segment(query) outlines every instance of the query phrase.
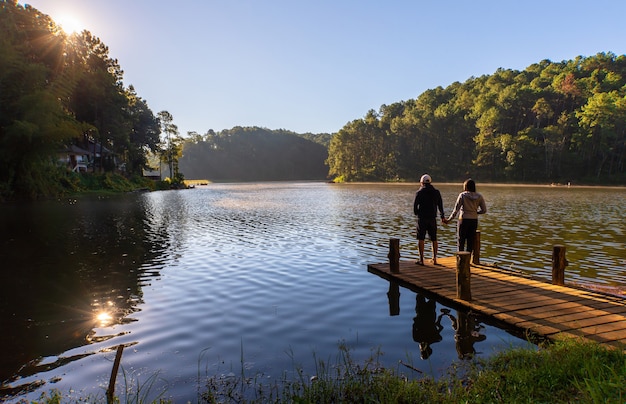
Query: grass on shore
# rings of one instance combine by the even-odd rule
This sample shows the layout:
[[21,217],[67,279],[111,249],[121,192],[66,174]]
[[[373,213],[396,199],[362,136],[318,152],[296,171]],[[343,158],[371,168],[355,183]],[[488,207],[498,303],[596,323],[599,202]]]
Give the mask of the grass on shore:
[[214,403],[383,403],[561,403],[581,402],[588,403],[626,403],[626,356],[622,350],[611,350],[594,343],[566,340],[545,346],[537,351],[523,348],[511,349],[486,360],[477,359],[459,364],[449,370],[448,376],[435,380],[429,377],[420,377],[409,380],[403,372],[408,370],[399,365],[397,369],[382,368],[378,362],[379,352],[363,364],[357,364],[351,359],[349,349],[343,345],[339,347],[341,354],[336,364],[330,364],[317,360],[317,374],[307,378],[297,368],[298,380],[282,380],[272,386],[264,386],[257,383],[258,378],[248,379],[242,376],[234,380],[223,380],[209,379],[206,390],[201,397],[203,402]]
[[[297,365],[293,373],[296,377],[286,377],[268,384],[263,375],[246,376],[243,367],[239,375],[207,377],[198,388],[198,402],[211,403],[469,403],[626,403],[626,356],[623,350],[605,348],[598,344],[567,339],[543,346],[539,349],[517,348],[502,352],[488,359],[477,359],[457,364],[449,369],[448,375],[437,380],[412,371],[410,367],[400,363],[396,369],[384,368],[379,363],[381,352],[377,350],[365,363],[355,363],[348,347],[340,343],[338,359],[332,364],[316,359],[316,375],[306,375]],[[43,395],[37,403],[58,403],[65,402],[57,390]],[[146,393],[143,400],[130,399],[124,402],[148,402]],[[105,402],[92,398],[80,402]],[[175,402],[157,398],[154,402]]]
[[143,177],[137,176],[129,178],[117,173],[70,173],[65,175],[62,182],[63,189],[62,195],[78,196],[83,195],[111,195],[130,192],[163,190],[188,188],[190,184],[185,181],[178,183],[173,182],[168,178],[161,181],[156,181]]

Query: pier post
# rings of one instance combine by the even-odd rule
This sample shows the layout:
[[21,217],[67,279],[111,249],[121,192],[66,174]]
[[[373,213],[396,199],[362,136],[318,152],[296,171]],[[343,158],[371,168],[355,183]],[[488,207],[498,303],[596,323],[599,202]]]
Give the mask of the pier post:
[[387,294],[388,298],[390,312],[390,316],[396,316],[400,314],[400,293],[399,284],[390,280],[389,289]]
[[564,272],[565,268],[568,264],[565,253],[566,253],[566,247],[562,245],[553,245],[552,262],[552,283],[555,285],[564,285]]
[[399,272],[399,264],[400,252],[399,239],[395,238],[391,238],[389,241],[389,251],[388,256],[390,264],[390,270],[395,273]]
[[457,298],[463,300],[467,301],[471,301],[471,295],[470,278],[471,274],[470,269],[470,263],[471,253],[464,251],[456,252],[457,262],[456,272],[457,290]]
[[473,252],[472,263],[476,265],[480,265],[480,260],[481,238],[481,233],[478,229],[475,234],[475,236],[473,248]]

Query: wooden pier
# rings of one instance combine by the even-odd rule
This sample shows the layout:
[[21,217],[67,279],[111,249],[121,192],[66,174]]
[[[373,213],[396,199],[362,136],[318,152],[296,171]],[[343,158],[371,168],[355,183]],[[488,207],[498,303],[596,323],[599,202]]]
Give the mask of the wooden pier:
[[515,274],[486,265],[472,264],[470,270],[471,298],[461,298],[459,292],[459,276],[457,276],[457,256],[438,259],[437,265],[427,263],[423,266],[407,261],[393,262],[390,256],[390,263],[368,264],[368,271],[416,292],[426,292],[439,297],[442,301],[465,307],[524,332],[554,340],[573,337],[594,341],[626,352],[626,306],[623,298],[599,292],[556,284]]

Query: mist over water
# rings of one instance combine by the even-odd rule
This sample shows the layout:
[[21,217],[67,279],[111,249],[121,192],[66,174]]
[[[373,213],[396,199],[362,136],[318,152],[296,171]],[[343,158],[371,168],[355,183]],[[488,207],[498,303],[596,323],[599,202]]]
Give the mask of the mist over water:
[[[216,184],[185,191],[171,191],[4,206],[0,214],[1,250],[0,342],[5,349],[0,364],[3,394],[14,393],[12,400],[38,397],[41,391],[55,388],[74,397],[105,394],[117,345],[126,345],[121,364],[127,379],[141,382],[156,377],[155,390],[162,389],[176,401],[196,401],[203,377],[216,375],[263,374],[270,381],[301,366],[311,374],[315,369],[314,357],[334,361],[340,344],[347,344],[356,360],[367,359],[380,348],[382,364],[396,368],[400,360],[437,378],[467,349],[485,357],[510,346],[528,346],[527,342],[478,318],[467,318],[467,313],[423,300],[413,292],[399,287],[399,314],[389,304],[388,294],[395,289],[387,281],[367,272],[367,263],[387,262],[388,238],[400,238],[402,260],[416,259],[412,203],[417,184],[251,183],[247,184]],[[566,280],[626,289],[626,229],[622,220],[626,189],[546,187],[485,186],[477,184],[487,201],[488,214],[481,217],[482,262],[550,279],[552,244],[567,245]],[[440,256],[451,256],[456,249],[454,224],[439,229]],[[480,337],[461,347],[451,319],[464,320]],[[418,341],[436,326],[424,322],[433,309],[440,325],[430,344],[431,354],[423,355]],[[461,189],[460,185],[434,184],[442,193],[447,214]]]

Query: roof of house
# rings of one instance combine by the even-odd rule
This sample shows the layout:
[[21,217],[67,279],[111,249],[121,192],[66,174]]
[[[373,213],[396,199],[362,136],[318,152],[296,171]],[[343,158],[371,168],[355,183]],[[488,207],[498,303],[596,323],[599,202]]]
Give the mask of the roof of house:
[[66,148],[61,151],[64,153],[79,155],[86,155],[90,154],[90,152],[77,146],[72,144],[65,147]]

